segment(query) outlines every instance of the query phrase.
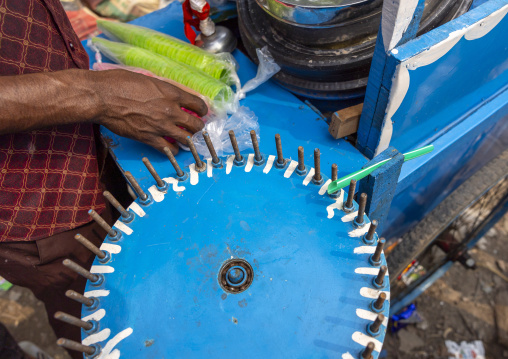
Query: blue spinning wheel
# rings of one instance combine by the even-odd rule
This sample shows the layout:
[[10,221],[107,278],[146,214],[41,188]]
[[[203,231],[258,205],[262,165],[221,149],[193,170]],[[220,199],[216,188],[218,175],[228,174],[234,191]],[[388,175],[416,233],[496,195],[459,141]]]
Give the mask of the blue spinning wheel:
[[182,168],[169,156],[176,165],[176,173],[170,162],[155,158],[157,173],[148,158],[135,176],[141,178],[152,175],[152,184],[143,189],[128,171],[126,175],[139,197],[116,223],[102,246],[90,271],[82,313],[82,321],[89,324],[83,330],[81,350],[90,358],[293,358],[376,358],[382,346],[388,313],[389,280],[386,275],[386,263],[373,225],[353,201],[342,191],[330,197],[325,191],[331,180],[319,171],[319,151],[315,153],[315,164],[283,158],[279,140],[279,154],[245,153],[201,161],[196,155],[196,161]]

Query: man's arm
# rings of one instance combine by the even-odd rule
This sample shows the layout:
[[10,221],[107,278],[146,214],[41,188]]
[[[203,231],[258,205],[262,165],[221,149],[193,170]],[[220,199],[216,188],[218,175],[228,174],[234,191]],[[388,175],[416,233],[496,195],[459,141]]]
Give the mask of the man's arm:
[[117,134],[143,142],[161,151],[164,146],[170,147],[175,154],[179,148],[167,142],[162,136],[172,137],[185,144],[185,138],[203,127],[203,121],[181,110],[182,106],[203,117],[207,112],[207,106],[202,100],[160,80],[123,70],[101,71],[76,70],[0,77],[0,134],[21,132],[50,126],[86,122],[101,124]]

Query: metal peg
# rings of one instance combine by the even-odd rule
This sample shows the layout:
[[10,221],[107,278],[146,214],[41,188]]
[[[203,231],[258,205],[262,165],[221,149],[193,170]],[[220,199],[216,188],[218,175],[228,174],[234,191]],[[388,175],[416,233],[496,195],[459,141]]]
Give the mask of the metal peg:
[[297,174],[301,176],[305,175],[307,173],[304,162],[304,148],[301,146],[299,146],[298,149],[298,165],[296,171]]
[[331,167],[331,181],[334,181],[338,179],[338,168],[337,164],[333,163]]
[[72,270],[78,274],[84,277],[92,282],[96,282],[98,281],[100,277],[98,275],[94,274],[93,274],[76,263],[69,259],[65,259],[63,262],[63,265]]
[[376,231],[378,224],[377,220],[372,220],[372,221],[369,228],[367,233],[365,235],[363,241],[368,244],[374,244],[376,237]]
[[88,355],[93,355],[97,352],[95,348],[91,346],[87,346],[71,340],[63,338],[61,338],[57,340],[57,345],[61,347],[63,347],[70,350],[78,351],[84,353]]
[[80,327],[86,330],[89,330],[93,328],[93,324],[89,322],[86,322],[78,318],[68,314],[59,311],[54,314],[54,318],[58,320],[62,321],[68,324]]
[[314,151],[314,166],[315,172],[313,178],[313,182],[317,184],[321,183],[323,181],[322,178],[320,168],[320,150],[316,148]]
[[102,259],[106,258],[106,254],[105,252],[101,250],[91,242],[83,236],[80,234],[76,234],[74,238],[80,243],[101,259]]
[[114,207],[119,211],[121,215],[121,219],[125,222],[130,222],[134,217],[133,213],[126,210],[112,194],[108,191],[104,191],[103,194],[104,196],[111,204]]
[[157,185],[157,189],[160,191],[166,191],[168,187],[168,184],[164,181],[161,178],[147,157],[143,157],[142,160],[148,170],[152,176],[155,180]]
[[221,163],[220,162],[220,161],[219,157],[218,157],[212,142],[209,135],[206,131],[203,131],[202,134],[205,142],[212,158],[212,163],[217,164]]
[[376,277],[374,281],[377,286],[383,286],[384,284],[384,279],[387,272],[387,266],[383,265],[384,266],[381,266],[377,276]]
[[73,290],[67,290],[65,294],[66,296],[67,297],[80,303],[88,307],[89,307],[93,306],[95,302],[93,298],[89,298]]
[[360,196],[358,204],[358,206],[359,204],[357,217],[354,220],[354,224],[358,227],[362,227],[365,223],[364,218],[365,210],[367,199],[367,194],[363,192]]
[[281,138],[279,134],[276,134],[275,137],[276,147],[277,157],[276,166],[280,167],[281,169],[285,164],[285,160],[283,156],[281,141]]
[[231,142],[235,155],[235,162],[239,164],[243,162],[243,157],[240,152],[236,138],[235,134],[233,130],[229,130],[229,134]]
[[354,208],[353,203],[354,196],[356,187],[356,182],[358,182],[354,179],[353,178],[350,182],[347,200],[344,206],[344,211],[350,213],[348,212],[352,212]]
[[107,232],[110,237],[116,237],[118,236],[118,232],[109,225],[95,210],[91,209],[88,213],[93,220]]
[[368,328],[371,333],[375,335],[379,333],[380,328],[385,318],[386,317],[382,314],[378,314],[378,315],[373,323],[369,324]]
[[375,265],[379,265],[381,260],[381,255],[385,245],[386,241],[384,238],[380,238],[376,247],[376,249],[374,253],[371,257],[370,260],[371,264]]
[[372,354],[375,348],[375,346],[373,342],[369,342],[366,347],[362,352],[361,357],[363,359],[371,359],[373,358]]
[[131,172],[127,171],[124,174],[130,184],[139,197],[141,201],[147,201],[149,198],[147,194],[143,191],[139,184],[135,179]]
[[206,165],[205,164],[201,159],[193,142],[190,136],[187,136],[186,141],[187,139],[187,144],[193,156],[196,163],[195,168],[197,172],[202,172],[206,169]]
[[254,159],[257,164],[260,164],[263,160],[263,158],[260,152],[257,136],[256,132],[253,130],[251,130],[250,133],[252,143],[254,151]]
[[177,177],[181,180],[185,179],[187,177],[186,175],[181,169],[173,154],[169,148],[170,147],[164,147],[163,150],[170,162],[174,168],[177,174]]
[[383,307],[385,301],[387,297],[386,293],[382,292],[374,303],[373,306],[376,310],[381,310]]

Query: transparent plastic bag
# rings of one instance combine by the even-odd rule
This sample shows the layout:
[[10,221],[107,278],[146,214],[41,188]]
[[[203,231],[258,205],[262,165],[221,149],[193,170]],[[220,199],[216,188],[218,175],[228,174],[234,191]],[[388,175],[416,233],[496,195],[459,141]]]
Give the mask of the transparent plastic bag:
[[250,80],[237,92],[236,96],[238,100],[245,99],[246,93],[255,89],[265,82],[269,80],[275,74],[280,71],[280,67],[275,61],[269,51],[267,45],[261,49],[257,48],[256,51],[258,59],[258,68],[256,76]]
[[254,112],[243,106],[238,108],[236,112],[228,118],[225,114],[213,115],[206,116],[206,123],[204,129],[194,134],[192,139],[199,154],[207,158],[211,157],[203,138],[202,131],[208,132],[218,156],[221,156],[234,153],[229,136],[229,131],[233,130],[241,151],[252,147],[250,132],[252,130],[256,131],[259,140],[259,128],[258,119]]
[[92,39],[92,44],[103,54],[107,57],[116,62],[124,65],[142,68],[151,72],[158,76],[172,80],[189,88],[207,97],[212,101],[214,108],[219,109],[225,108],[225,112],[235,101],[235,95],[231,87],[220,81],[196,69],[163,56],[151,52],[147,50],[130,45],[111,41],[96,37]]
[[130,44],[158,54],[201,71],[218,80],[228,85],[233,86],[240,87],[239,79],[236,72],[237,67],[237,63],[231,54],[227,53],[215,54],[210,53],[200,48],[166,34],[161,33],[144,27],[134,25],[103,20],[97,20],[98,27],[108,38]]

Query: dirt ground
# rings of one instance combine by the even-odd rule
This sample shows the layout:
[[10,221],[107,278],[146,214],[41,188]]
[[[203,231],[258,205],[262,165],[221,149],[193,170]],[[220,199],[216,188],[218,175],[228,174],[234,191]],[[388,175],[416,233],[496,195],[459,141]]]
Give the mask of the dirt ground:
[[[481,340],[486,350],[486,359],[508,358],[508,214],[483,238],[472,252],[478,266],[477,270],[467,270],[457,263],[439,280],[417,299],[417,311],[424,321],[405,328],[394,334],[388,334],[381,357],[397,359],[448,358],[444,340],[452,340],[456,342]],[[30,291],[19,287],[13,287],[8,292],[0,291],[0,322],[4,323],[18,341],[27,340],[37,344],[55,359],[69,359],[67,353],[55,345],[56,339],[49,326],[43,305],[34,298]]]

